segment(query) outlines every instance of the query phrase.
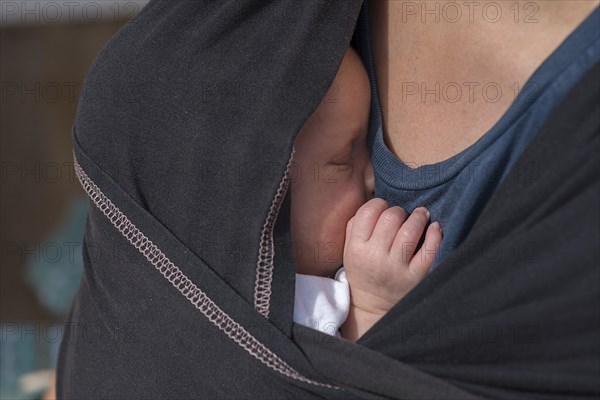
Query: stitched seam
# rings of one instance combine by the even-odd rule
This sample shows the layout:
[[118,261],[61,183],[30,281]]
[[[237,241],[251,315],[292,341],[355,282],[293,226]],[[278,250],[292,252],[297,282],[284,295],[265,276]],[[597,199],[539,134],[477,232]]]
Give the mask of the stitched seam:
[[212,323],[243,349],[259,361],[271,369],[293,379],[314,385],[335,389],[339,389],[338,387],[318,382],[305,377],[291,367],[222,310],[175,265],[153,242],[142,233],[98,187],[84,171],[79,164],[74,154],[74,166],[75,172],[83,188],[97,208],[104,214],[115,228],[184,296]]
[[293,148],[283,176],[272,202],[261,232],[261,238],[259,246],[259,252],[256,271],[256,276],[254,298],[254,308],[267,319],[269,317],[272,280],[273,275],[275,250],[274,247],[273,230],[282,204],[288,189],[290,181],[290,173],[294,150]]

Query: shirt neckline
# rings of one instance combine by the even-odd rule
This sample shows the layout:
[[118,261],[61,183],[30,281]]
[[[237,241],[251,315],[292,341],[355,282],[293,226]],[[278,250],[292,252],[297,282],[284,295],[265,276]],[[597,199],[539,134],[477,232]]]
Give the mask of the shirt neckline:
[[368,13],[368,1],[365,1],[363,12],[360,22],[361,32],[358,38],[361,48],[366,49],[365,61],[371,84],[372,97],[371,108],[371,119],[369,137],[373,163],[379,164],[375,171],[376,175],[389,185],[398,189],[417,190],[427,189],[446,183],[457,175],[475,158],[498,139],[506,130],[524,116],[530,107],[534,104],[573,61],[573,54],[579,54],[595,41],[585,39],[589,37],[597,39],[595,34],[600,28],[600,6],[591,12],[542,63],[527,80],[514,100],[506,111],[495,124],[474,143],[462,151],[451,157],[438,163],[428,164],[415,168],[410,167],[395,156],[386,145],[383,139],[382,118],[373,59]]

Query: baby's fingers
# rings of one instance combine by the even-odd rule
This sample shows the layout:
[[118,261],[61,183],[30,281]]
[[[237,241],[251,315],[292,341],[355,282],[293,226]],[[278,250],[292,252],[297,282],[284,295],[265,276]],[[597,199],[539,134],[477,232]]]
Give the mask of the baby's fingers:
[[438,222],[434,222],[428,227],[424,241],[422,246],[409,263],[409,268],[414,275],[420,279],[424,278],[427,274],[431,267],[439,249],[442,239],[442,233],[440,224]]
[[362,206],[359,209],[353,219],[353,225],[350,234],[350,240],[358,242],[365,242],[369,240],[372,234],[379,217],[384,210],[388,208],[388,203],[384,200],[379,198],[375,198],[370,200]]
[[426,208],[421,207],[414,210],[413,212],[399,229],[394,240],[390,253],[393,258],[399,261],[406,266],[408,265],[415,251],[426,226],[429,220],[430,214]]
[[390,252],[392,246],[396,236],[401,226],[407,220],[408,214],[405,210],[399,207],[391,207],[384,211],[380,216],[377,222],[370,239],[370,242],[386,252]]

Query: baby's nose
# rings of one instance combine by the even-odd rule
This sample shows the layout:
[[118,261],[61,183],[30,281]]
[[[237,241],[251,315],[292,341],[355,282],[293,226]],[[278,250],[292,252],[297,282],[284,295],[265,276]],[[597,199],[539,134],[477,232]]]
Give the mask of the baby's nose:
[[374,171],[371,162],[369,161],[366,168],[365,169],[364,180],[365,188],[365,192],[367,196],[368,201],[369,200],[373,198],[375,194],[374,181]]

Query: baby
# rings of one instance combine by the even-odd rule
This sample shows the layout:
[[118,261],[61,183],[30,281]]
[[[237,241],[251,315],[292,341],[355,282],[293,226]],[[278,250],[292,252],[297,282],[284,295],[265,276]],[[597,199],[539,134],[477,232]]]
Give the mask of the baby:
[[[357,53],[349,46],[332,85],[332,95],[326,97],[301,129],[294,143],[295,151],[293,161],[298,172],[291,182],[291,234],[295,252],[297,270],[294,321],[355,342],[426,276],[433,262],[442,237],[440,225],[435,222],[427,226],[430,215],[426,208],[418,208],[409,216],[401,207],[389,207],[383,199],[372,198],[374,178],[366,140],[370,106],[370,83],[365,69]],[[415,252],[425,229],[425,236],[422,246]]]

